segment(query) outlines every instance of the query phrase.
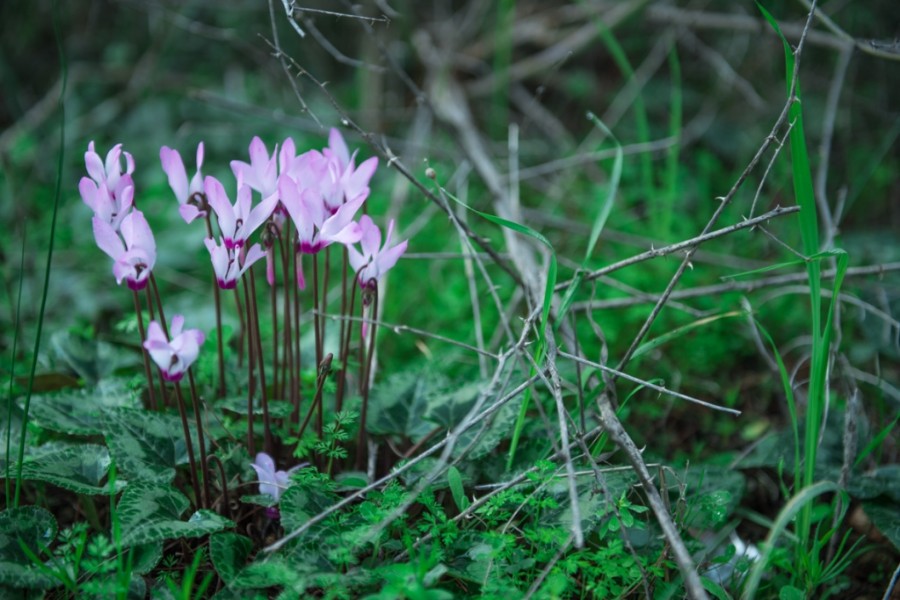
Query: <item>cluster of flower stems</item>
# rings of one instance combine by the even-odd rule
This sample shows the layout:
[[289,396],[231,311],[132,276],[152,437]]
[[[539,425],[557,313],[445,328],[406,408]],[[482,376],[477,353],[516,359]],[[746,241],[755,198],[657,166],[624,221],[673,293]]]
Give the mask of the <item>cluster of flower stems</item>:
[[[236,202],[232,205],[221,182],[212,177],[202,178],[203,144],[198,145],[196,174],[189,180],[179,152],[163,146],[159,157],[179,204],[179,213],[187,223],[203,219],[212,266],[218,366],[215,394],[218,399],[228,395],[222,322],[223,294],[232,293],[241,325],[237,339],[237,363],[247,367],[247,449],[252,457],[257,451],[255,419],[257,400],[262,412],[262,442],[266,459],[281,454],[269,409],[270,398],[286,399],[293,408],[282,427],[299,441],[311,423],[321,441],[324,427],[323,388],[331,373],[336,373],[335,411],[342,410],[348,384],[347,364],[352,343],[354,316],[359,311],[358,383],[361,405],[356,461],[358,469],[365,464],[368,398],[377,325],[367,315],[377,315],[379,281],[406,250],[407,242],[392,243],[393,221],[389,225],[383,244],[381,231],[367,214],[353,220],[371,193],[368,184],[378,165],[374,157],[357,166],[339,132],[331,130],[328,148],[298,154],[290,137],[270,155],[258,137],[250,143],[250,162],[231,161],[237,184]],[[93,230],[98,247],[113,259],[113,275],[131,289],[141,339],[150,410],[162,410],[175,404],[181,417],[196,505],[211,508],[210,462],[216,462],[226,495],[223,466],[216,456],[207,456],[200,397],[191,367],[206,337],[199,329],[184,329],[184,317],[175,314],[169,329],[154,273],[156,244],[144,214],[134,206],[133,157],[116,144],[102,161],[91,142],[84,156],[88,174],[78,185],[83,201],[94,211]],[[305,390],[301,384],[303,361],[300,342],[303,293],[307,286],[302,267],[305,255],[312,261],[312,322],[315,344],[315,390]],[[332,353],[324,350],[333,244],[340,246],[341,283],[337,365]],[[270,362],[266,360],[260,326],[260,310],[253,264],[265,257],[272,332]],[[199,466],[191,436],[187,404],[180,384],[187,374],[199,453]],[[145,306],[152,322],[145,328],[142,312]],[[261,244],[249,242],[258,229]],[[253,192],[259,193],[260,201],[253,207]],[[351,268],[357,285],[348,281]],[[159,396],[154,381],[154,371],[159,383]]]

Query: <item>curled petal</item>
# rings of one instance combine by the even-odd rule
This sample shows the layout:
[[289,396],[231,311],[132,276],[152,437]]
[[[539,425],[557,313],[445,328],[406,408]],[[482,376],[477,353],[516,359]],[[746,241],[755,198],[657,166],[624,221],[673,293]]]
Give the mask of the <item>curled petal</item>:
[[168,182],[180,204],[184,204],[188,200],[189,194],[188,180],[185,168],[179,152],[164,145],[160,151],[160,158],[164,172],[167,174]]

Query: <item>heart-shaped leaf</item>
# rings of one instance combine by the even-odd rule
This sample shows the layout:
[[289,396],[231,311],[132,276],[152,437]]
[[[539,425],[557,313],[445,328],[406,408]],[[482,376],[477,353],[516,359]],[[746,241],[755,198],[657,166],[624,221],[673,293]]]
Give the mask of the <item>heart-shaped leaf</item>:
[[189,506],[189,500],[182,494],[170,486],[149,482],[139,482],[128,486],[122,495],[117,508],[123,546],[131,546],[169,539],[199,537],[220,531],[234,525],[231,521],[209,510],[198,510],[186,521],[181,521],[181,516]]
[[175,466],[188,463],[182,425],[178,416],[133,409],[119,408],[110,410],[105,413],[104,426],[107,444],[120,472],[131,480],[170,482],[174,477]]
[[43,428],[70,435],[98,435],[103,433],[103,416],[106,411],[115,407],[140,408],[139,394],[122,379],[104,379],[96,387],[79,389],[68,389],[52,394],[37,395],[32,398],[30,409],[30,420]]
[[231,584],[235,579],[239,571],[246,565],[252,546],[252,541],[247,537],[231,532],[216,533],[210,537],[210,557],[217,572],[226,584]]
[[[77,493],[88,495],[108,494],[110,491],[105,482],[111,462],[107,448],[103,446],[92,444],[71,445],[57,444],[46,444],[32,450],[23,463],[22,468],[22,476],[24,480],[43,481]],[[121,490],[127,483],[123,480],[116,480],[115,491]]]
[[56,521],[52,514],[42,508],[33,506],[24,506],[0,511],[0,586],[8,586],[18,589],[45,589],[55,586],[57,582],[41,572],[34,564],[22,546],[24,545],[35,556],[40,556],[56,537],[58,528]]

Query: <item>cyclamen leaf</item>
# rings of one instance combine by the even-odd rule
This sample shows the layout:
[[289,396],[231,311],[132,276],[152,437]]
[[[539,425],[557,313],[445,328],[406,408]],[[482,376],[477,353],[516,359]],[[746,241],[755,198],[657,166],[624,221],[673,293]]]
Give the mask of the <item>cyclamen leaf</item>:
[[[68,445],[49,444],[38,448],[26,458],[22,468],[22,476],[23,480],[43,481],[80,494],[91,495],[109,494],[110,489],[105,483],[111,461],[106,447],[92,444]],[[127,486],[127,481],[119,479],[115,482],[116,492]]]
[[175,466],[188,462],[185,442],[183,436],[181,423],[176,416],[131,409],[120,408],[107,411],[104,426],[107,444],[120,472],[133,480],[165,482],[170,482],[174,477]]
[[226,584],[231,584],[235,579],[237,574],[246,563],[252,548],[252,541],[247,537],[231,532],[216,533],[210,537],[210,557],[217,572]]
[[368,431],[375,435],[401,435],[415,442],[435,427],[426,420],[426,415],[430,410],[430,396],[433,391],[442,387],[447,383],[443,378],[429,374],[414,372],[406,372],[393,375],[372,389],[369,408]]
[[177,490],[168,486],[147,482],[139,482],[128,486],[122,496],[117,507],[122,534],[121,544],[126,547],[177,538],[194,538],[217,532],[234,526],[233,522],[209,510],[198,510],[186,521],[181,521],[181,516],[190,504],[187,498]]
[[104,412],[115,407],[140,408],[139,392],[129,387],[123,379],[107,379],[101,381],[96,387],[64,390],[57,393],[34,396],[31,403],[30,420],[43,428],[60,433],[82,435],[98,435],[103,433]]
[[56,537],[58,528],[56,521],[52,514],[42,508],[33,506],[24,506],[0,512],[0,586],[10,586],[17,589],[46,589],[54,586],[56,582],[38,570],[20,545],[24,544],[34,555],[40,556]]

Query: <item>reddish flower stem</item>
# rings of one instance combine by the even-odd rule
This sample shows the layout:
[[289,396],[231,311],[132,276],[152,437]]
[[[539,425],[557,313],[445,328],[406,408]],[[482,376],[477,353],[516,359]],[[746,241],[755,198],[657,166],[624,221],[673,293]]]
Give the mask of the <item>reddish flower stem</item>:
[[[264,446],[266,452],[274,455],[274,442],[271,430],[271,424],[268,407],[268,395],[265,368],[265,361],[262,349],[261,336],[259,325],[259,318],[255,284],[252,266],[246,274],[249,281],[248,316],[250,339],[254,346],[254,352],[251,357],[255,354],[258,365],[262,408],[263,412]],[[247,294],[248,289],[244,288]]]
[[[220,291],[215,273],[212,276],[214,301],[216,316],[217,345],[218,361],[218,374],[219,384],[217,394],[217,398],[224,398],[226,394],[225,367],[224,362],[224,345],[222,325],[222,315]],[[208,237],[214,238],[210,214],[208,210],[205,219]]]
[[[248,361],[248,384],[247,407],[248,412],[247,417],[247,446],[250,456],[256,455],[253,422],[253,410],[254,412],[253,398],[255,390],[254,369],[254,362],[252,359]],[[240,292],[235,287],[235,297],[239,307],[240,305]],[[247,292],[246,280],[244,285],[245,295]],[[241,336],[241,344],[243,341],[243,333]],[[241,353],[243,348],[241,345],[240,349]]]
[[181,418],[188,456],[193,490],[195,495],[195,505],[203,509],[205,506],[200,490],[195,458],[186,412],[186,409],[179,382],[175,382],[175,392],[179,413]]
[[357,442],[357,468],[361,470],[365,467],[368,452],[366,444],[367,440],[367,434],[366,430],[369,393],[372,366],[377,328],[376,324],[378,307],[378,289],[377,282],[373,292],[372,309],[372,321],[370,325],[368,354],[366,358],[365,373],[362,390],[362,400],[360,416],[360,424]]
[[211,497],[209,483],[209,476],[208,463],[205,445],[205,441],[203,423],[200,410],[200,398],[197,392],[194,376],[191,369],[188,369],[188,375],[191,393],[193,410],[196,424],[200,456],[200,462],[203,481],[204,501],[204,507],[208,509],[211,505]]
[[[337,384],[336,399],[336,411],[342,410],[344,393],[345,389],[348,370],[347,362],[349,357],[349,348],[353,330],[352,323],[348,322],[346,318],[342,318],[341,323],[341,340],[339,352],[339,358],[341,369]],[[357,285],[352,285],[349,312],[344,312],[344,307],[342,307],[342,317],[347,317],[352,316],[354,311]]]
[[132,291],[133,295],[135,313],[136,313],[140,338],[140,344],[144,366],[144,370],[148,388],[150,410],[154,411],[158,410],[151,370],[149,352],[144,348],[144,344],[146,337],[139,297],[137,291]]

